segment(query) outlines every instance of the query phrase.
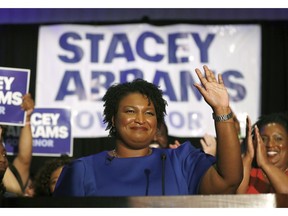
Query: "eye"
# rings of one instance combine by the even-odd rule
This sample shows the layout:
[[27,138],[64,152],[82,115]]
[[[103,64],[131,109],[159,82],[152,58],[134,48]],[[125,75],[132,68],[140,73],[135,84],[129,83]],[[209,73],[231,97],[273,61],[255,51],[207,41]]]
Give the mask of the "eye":
[[135,113],[135,111],[131,109],[127,110],[126,109],[125,113],[132,113],[130,114]]
[[277,142],[281,142],[283,140],[281,136],[277,136],[276,138],[275,136],[275,139]]
[[146,114],[150,116],[154,116],[155,115],[154,112],[150,111],[147,111]]

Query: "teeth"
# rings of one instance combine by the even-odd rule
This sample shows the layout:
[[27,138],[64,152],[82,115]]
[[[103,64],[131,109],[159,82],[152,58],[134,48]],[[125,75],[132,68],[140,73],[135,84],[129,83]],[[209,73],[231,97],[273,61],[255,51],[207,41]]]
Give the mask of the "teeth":
[[271,151],[267,152],[268,157],[269,156],[273,156],[277,154],[278,153],[274,151]]

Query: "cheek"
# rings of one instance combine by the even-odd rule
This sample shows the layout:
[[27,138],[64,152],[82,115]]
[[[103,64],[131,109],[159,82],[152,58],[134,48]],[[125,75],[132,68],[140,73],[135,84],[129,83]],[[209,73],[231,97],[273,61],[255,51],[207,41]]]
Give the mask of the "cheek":
[[284,152],[288,160],[288,146],[287,145],[283,145],[280,147],[282,152]]
[[134,120],[134,118],[132,117],[127,117],[122,116],[118,117],[115,121],[116,128],[118,126],[124,126],[129,124],[133,122]]
[[152,118],[146,121],[148,122],[148,123],[153,130],[154,128],[155,135],[157,132],[157,119],[156,118]]
[[5,166],[7,170],[8,166],[8,159],[6,158],[4,162],[4,166]]
[[287,143],[288,144],[286,141],[281,141],[283,142],[277,142],[279,143],[275,142],[277,145],[282,151],[286,151],[287,153],[288,147]]

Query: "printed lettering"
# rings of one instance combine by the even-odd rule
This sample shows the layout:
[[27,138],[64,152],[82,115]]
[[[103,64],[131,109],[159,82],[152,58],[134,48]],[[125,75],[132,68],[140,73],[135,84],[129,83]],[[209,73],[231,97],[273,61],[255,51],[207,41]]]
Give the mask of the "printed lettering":
[[7,91],[11,90],[11,86],[15,78],[13,77],[0,76],[0,90],[7,90]]

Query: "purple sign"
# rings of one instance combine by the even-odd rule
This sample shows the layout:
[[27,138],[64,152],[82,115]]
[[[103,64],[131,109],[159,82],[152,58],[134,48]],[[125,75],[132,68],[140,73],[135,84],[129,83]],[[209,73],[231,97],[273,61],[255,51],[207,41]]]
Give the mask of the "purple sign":
[[[73,143],[71,121],[71,110],[64,108],[35,108],[32,114],[30,119],[33,141],[33,148],[32,152],[33,156],[59,156],[63,154],[73,156]],[[18,149],[18,143],[20,131],[19,132],[19,127],[15,127],[15,132],[7,130],[7,135],[4,140],[8,154],[13,154],[17,153]],[[17,139],[15,138],[14,134],[18,134]]]
[[7,125],[24,126],[26,118],[25,111],[21,109],[22,97],[28,92],[30,76],[30,70],[26,69],[10,68],[0,67],[0,124]]

